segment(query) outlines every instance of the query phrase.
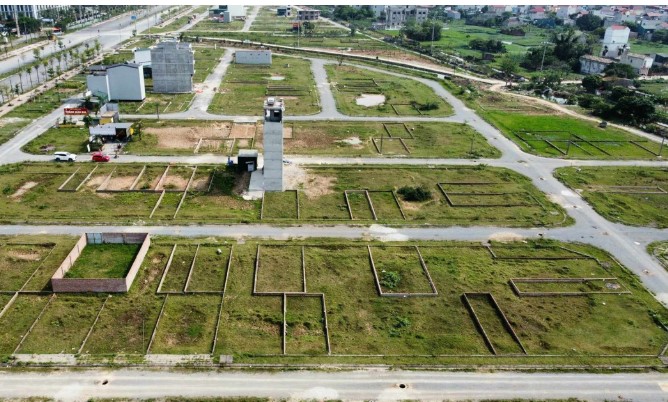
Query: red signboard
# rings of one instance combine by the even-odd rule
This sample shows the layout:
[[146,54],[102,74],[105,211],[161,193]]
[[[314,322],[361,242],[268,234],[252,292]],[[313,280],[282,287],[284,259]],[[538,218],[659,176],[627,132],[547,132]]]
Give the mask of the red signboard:
[[65,108],[64,111],[64,115],[68,116],[77,115],[88,115],[88,110],[85,108]]

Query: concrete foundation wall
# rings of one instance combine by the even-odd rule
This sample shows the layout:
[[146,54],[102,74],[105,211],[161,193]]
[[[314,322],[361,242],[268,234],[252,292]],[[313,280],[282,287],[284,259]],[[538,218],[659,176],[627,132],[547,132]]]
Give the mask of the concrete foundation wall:
[[[51,283],[53,292],[75,292],[79,293],[88,292],[119,293],[127,292],[130,288],[141,266],[150,246],[150,236],[146,233],[87,233],[82,235],[58,269],[51,278]],[[142,244],[134,260],[130,269],[124,278],[65,278],[65,274],[70,269],[85,247],[88,243],[93,244],[113,243],[116,244]]]

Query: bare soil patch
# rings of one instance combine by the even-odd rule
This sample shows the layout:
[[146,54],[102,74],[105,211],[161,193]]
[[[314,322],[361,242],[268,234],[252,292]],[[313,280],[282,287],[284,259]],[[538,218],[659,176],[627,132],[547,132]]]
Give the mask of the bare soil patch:
[[159,190],[167,189],[184,191],[189,179],[177,175],[171,176],[168,174],[164,181],[158,189]]
[[31,261],[36,261],[40,260],[41,256],[42,255],[38,252],[34,251],[20,251],[12,250],[7,253],[9,257],[16,260]]
[[86,187],[91,188],[97,189],[100,185],[102,185],[105,180],[108,176],[108,174],[103,174],[105,175],[96,175],[90,178],[90,180],[86,182]]
[[238,195],[241,195],[247,191],[249,187],[251,176],[251,172],[242,172],[236,176],[235,183],[233,188],[233,192]]
[[232,127],[228,138],[246,138],[250,139],[254,137],[256,132],[256,128],[260,128],[255,124],[238,124],[234,123]]
[[19,189],[9,197],[15,200],[20,200],[25,193],[39,184],[38,182],[30,181],[23,183]]
[[230,123],[216,123],[206,126],[184,127],[149,127],[144,130],[145,132],[156,136],[158,141],[158,148],[183,148],[187,149],[195,147],[201,138],[215,139],[218,138],[226,138],[230,136]]
[[8,124],[18,123],[26,120],[28,120],[24,118],[12,117],[2,117],[4,118],[0,118],[0,127],[2,127]]
[[371,107],[380,105],[384,103],[386,99],[385,95],[373,94],[361,94],[361,96],[356,99],[356,104],[367,107]]
[[284,127],[283,130],[283,138],[285,139],[289,139],[293,138],[293,128],[291,127]]
[[208,189],[211,178],[210,176],[206,177],[203,177],[195,179],[193,181],[191,184],[191,190],[196,191],[205,191]]
[[107,186],[106,189],[111,190],[128,190],[136,178],[136,176],[121,176],[117,177],[112,177]]
[[298,165],[293,164],[284,166],[283,173],[285,185],[285,189],[302,190],[308,199],[313,199],[325,195],[334,193],[333,187],[337,179],[335,177],[320,175],[315,175],[308,172]]

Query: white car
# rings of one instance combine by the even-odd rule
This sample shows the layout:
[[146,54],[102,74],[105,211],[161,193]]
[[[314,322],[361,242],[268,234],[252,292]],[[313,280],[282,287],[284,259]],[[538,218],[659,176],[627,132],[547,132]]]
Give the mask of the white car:
[[76,159],[77,155],[72,153],[66,152],[55,152],[54,154],[56,162],[57,161],[63,161],[74,162]]

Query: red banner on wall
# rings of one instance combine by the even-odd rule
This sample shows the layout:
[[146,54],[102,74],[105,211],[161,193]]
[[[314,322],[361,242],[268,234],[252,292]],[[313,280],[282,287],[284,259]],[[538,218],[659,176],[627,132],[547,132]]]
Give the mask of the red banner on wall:
[[77,115],[88,115],[88,110],[85,108],[65,108],[64,111],[64,115],[68,116]]

